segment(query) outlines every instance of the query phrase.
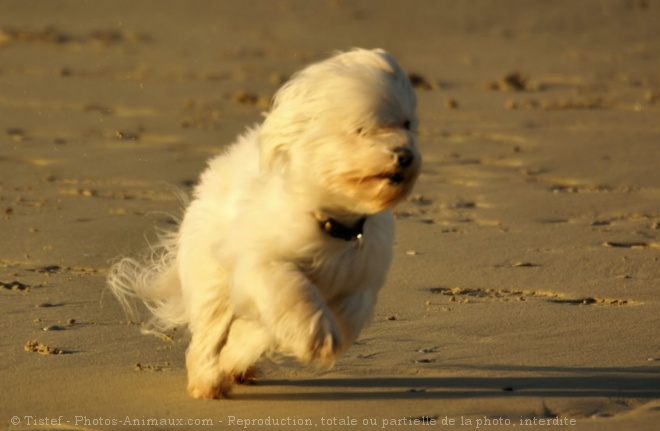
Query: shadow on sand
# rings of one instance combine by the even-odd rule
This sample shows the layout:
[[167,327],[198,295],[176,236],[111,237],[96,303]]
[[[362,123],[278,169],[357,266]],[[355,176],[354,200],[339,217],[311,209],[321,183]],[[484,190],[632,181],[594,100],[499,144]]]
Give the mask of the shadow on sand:
[[[301,380],[265,380],[258,383],[259,391],[242,391],[233,395],[233,399],[274,400],[355,400],[386,399],[427,399],[499,397],[611,397],[652,399],[660,397],[660,367],[612,368],[575,368],[494,366],[489,368],[499,374],[506,372],[512,376],[482,377],[461,376],[435,377],[367,377],[325,378]],[[452,368],[471,369],[464,366]],[[278,388],[270,393],[269,388]]]

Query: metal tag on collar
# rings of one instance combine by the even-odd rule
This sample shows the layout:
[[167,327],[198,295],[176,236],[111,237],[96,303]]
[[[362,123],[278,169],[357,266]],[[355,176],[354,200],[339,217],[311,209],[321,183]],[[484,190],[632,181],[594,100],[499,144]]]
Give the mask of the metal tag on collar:
[[363,248],[364,242],[363,235],[364,234],[360,233],[356,236],[357,245],[357,249],[360,250]]

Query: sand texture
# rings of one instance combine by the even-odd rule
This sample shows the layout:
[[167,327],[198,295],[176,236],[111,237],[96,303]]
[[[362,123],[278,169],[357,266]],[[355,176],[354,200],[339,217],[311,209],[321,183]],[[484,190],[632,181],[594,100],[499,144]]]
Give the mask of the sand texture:
[[[654,0],[376,1],[11,1],[0,3],[0,430],[238,429],[303,430],[519,429],[658,430],[660,414],[660,3]],[[397,232],[394,266],[377,305],[374,322],[331,371],[291,367],[266,370],[259,384],[239,387],[230,401],[197,401],[185,394],[186,331],[174,331],[165,339],[140,335],[140,320],[131,321],[105,287],[107,268],[117,256],[141,254],[157,228],[173,228],[169,214],[182,214],[174,188],[189,192],[209,157],[223,150],[246,126],[259,121],[274,91],[295,71],[337,49],[385,47],[410,72],[418,93],[423,171],[411,199],[396,208]]]

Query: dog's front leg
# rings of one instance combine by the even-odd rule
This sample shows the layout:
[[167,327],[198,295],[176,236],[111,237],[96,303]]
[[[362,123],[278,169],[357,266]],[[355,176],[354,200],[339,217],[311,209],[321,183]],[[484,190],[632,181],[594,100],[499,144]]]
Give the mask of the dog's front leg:
[[341,331],[343,345],[341,351],[348,349],[353,342],[357,339],[361,331],[371,318],[376,300],[376,296],[378,288],[374,287],[373,289],[367,289],[349,296],[330,301],[329,306],[336,320]]
[[294,263],[286,262],[260,261],[252,257],[237,264],[234,274],[235,278],[232,294],[236,310],[240,314],[259,319],[272,335],[276,344],[275,349],[281,353],[294,356],[304,363],[316,362],[328,366],[333,365],[342,344],[341,333],[333,316],[329,310],[318,289],[300,270]]

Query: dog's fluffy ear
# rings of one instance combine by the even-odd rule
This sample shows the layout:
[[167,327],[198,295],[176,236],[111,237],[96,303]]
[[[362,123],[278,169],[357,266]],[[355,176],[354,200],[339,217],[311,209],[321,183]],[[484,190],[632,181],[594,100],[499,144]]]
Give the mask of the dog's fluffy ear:
[[259,138],[259,157],[260,169],[263,173],[267,171],[274,172],[283,172],[287,167],[289,163],[289,155],[293,142],[296,138],[299,131],[295,130],[288,130],[287,126],[276,116],[272,116],[265,121],[260,131]]
[[305,134],[313,115],[306,101],[312,100],[313,90],[309,85],[308,80],[298,78],[300,74],[295,74],[276,94],[271,109],[261,127],[259,135],[260,167],[262,171],[284,171],[289,163],[289,156],[292,145]]
[[307,80],[300,79],[300,73],[297,73],[286,83],[281,87],[275,95],[270,111],[261,127],[259,135],[260,167],[261,171],[283,171],[288,167],[291,148],[295,141],[303,135],[313,115],[307,107],[305,102],[311,99],[313,92]]
[[260,151],[259,155],[260,159],[260,169],[262,172],[269,171],[284,171],[288,163],[288,146],[283,142],[272,142],[275,140],[265,138],[262,135],[260,143]]

